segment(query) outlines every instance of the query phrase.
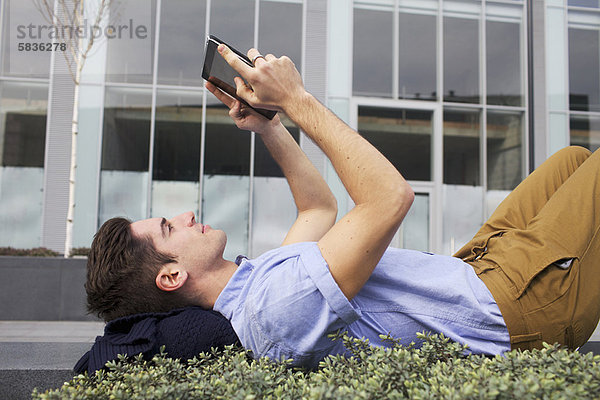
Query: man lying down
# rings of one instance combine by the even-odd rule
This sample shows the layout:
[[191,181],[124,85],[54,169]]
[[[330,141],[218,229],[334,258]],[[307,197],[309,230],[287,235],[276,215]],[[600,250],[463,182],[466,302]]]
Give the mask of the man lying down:
[[[400,172],[379,151],[309,94],[304,88],[300,75],[288,57],[263,56],[254,48],[247,52],[255,67],[244,64],[223,44],[218,51],[246,82],[236,77],[237,94],[252,106],[285,112],[327,155],[356,206],[336,222],[337,202],[323,179],[278,119],[268,120],[207,82],[207,88],[230,109],[230,116],[240,129],[257,132],[284,173],[297,206],[298,217],[280,246],[254,259],[224,260],[225,232],[197,222],[191,211],[169,219],[155,218],[132,222],[122,218],[109,219],[97,232],[88,261],[87,291],[89,308],[110,323],[113,354],[121,342],[126,348],[139,333],[147,355],[166,342],[181,339],[192,352],[239,341],[257,357],[293,359],[293,364],[314,367],[327,355],[345,353],[342,341],[332,341],[327,335],[342,330],[355,337],[368,338],[372,346],[387,346],[378,335],[389,334],[409,344],[419,331],[439,332],[467,346],[473,353],[500,354],[514,348],[529,349],[541,347],[542,342],[557,342],[574,349],[588,341],[600,317],[600,234],[600,187],[599,183],[600,154],[574,147],[563,149],[545,162],[510,194],[475,236],[453,257],[387,247],[410,208],[415,194]],[[80,368],[90,368],[94,348],[80,363]],[[194,356],[176,349],[173,356]],[[171,318],[163,330],[159,324]]]

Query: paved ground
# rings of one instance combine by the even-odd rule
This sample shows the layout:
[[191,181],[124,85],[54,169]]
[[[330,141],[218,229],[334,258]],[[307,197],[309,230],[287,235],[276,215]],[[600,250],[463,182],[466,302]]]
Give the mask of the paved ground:
[[104,324],[97,322],[59,322],[37,321],[0,321],[0,399],[9,399],[13,400],[30,399],[33,388],[47,389],[60,387],[62,383],[71,379],[74,374],[72,370],[75,364],[84,353],[89,350],[96,336],[102,335]]
[[99,322],[59,322],[37,321],[0,321],[0,370],[13,369],[59,369],[72,368],[81,356],[90,348],[96,336],[102,335],[104,324]]

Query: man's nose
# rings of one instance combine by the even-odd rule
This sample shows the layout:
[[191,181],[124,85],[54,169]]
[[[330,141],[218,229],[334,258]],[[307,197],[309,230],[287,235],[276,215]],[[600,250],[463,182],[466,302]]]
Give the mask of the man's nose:
[[175,221],[185,226],[193,226],[195,223],[195,215],[193,211],[190,211],[185,213],[181,214],[174,218]]

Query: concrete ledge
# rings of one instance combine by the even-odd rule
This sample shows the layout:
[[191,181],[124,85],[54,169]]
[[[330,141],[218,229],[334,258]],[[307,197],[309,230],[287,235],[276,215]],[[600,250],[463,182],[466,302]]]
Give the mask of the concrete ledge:
[[0,256],[0,273],[4,277],[0,282],[0,305],[0,320],[74,321],[98,321],[96,317],[87,314],[86,307],[86,296],[84,286],[86,275],[87,258],[77,258],[67,259],[60,257],[14,257]]

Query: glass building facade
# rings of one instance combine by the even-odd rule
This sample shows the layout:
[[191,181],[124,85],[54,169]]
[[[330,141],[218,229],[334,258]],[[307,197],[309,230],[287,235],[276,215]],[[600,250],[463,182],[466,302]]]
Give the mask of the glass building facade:
[[[169,217],[192,209],[201,221],[228,233],[227,258],[242,254],[255,256],[280,244],[297,214],[282,172],[269,156],[258,135],[236,129],[220,102],[204,89],[201,74],[205,37],[211,33],[242,50],[255,46],[265,54],[288,55],[300,70],[310,91],[387,156],[412,185],[418,196],[392,245],[450,254],[467,242],[504,197],[535,167],[553,152],[572,143],[595,150],[600,144],[600,3],[596,0],[549,0],[537,2],[496,0],[127,0],[102,23],[109,24],[118,13],[142,22],[148,37],[142,46],[131,40],[99,40],[84,67],[78,105],[79,128],[73,245],[88,248],[99,225],[112,216],[124,216],[134,220],[150,217]],[[62,177],[53,166],[69,168],[61,152],[70,145],[68,134],[57,142],[60,114],[70,121],[73,102],[60,91],[73,92],[60,68],[59,52],[18,51],[14,20],[23,20],[37,27],[46,23],[31,0],[0,2],[0,160],[0,246],[27,247],[46,246],[62,252],[67,201]],[[293,123],[284,117],[283,121],[329,183],[337,198],[341,215],[353,205],[328,161]]]

